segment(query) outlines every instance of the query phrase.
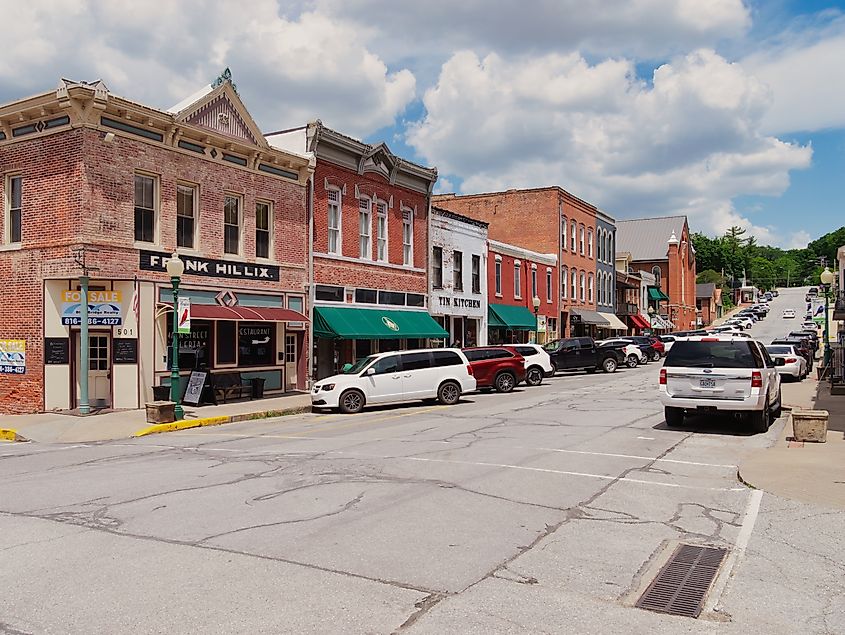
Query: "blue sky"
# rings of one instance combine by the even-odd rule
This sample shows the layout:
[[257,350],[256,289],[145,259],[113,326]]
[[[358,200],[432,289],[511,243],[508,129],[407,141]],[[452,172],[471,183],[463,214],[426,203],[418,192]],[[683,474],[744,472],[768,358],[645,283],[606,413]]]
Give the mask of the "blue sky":
[[20,6],[15,29],[6,34],[0,66],[0,103],[55,88],[59,78],[102,79],[114,93],[165,109],[230,67],[245,103],[264,130],[285,128],[318,118],[340,131],[371,141],[386,141],[396,153],[440,170],[439,191],[473,192],[557,184],[619,218],[686,213],[693,229],[713,235],[734,224],[745,226],[763,243],[797,247],[843,223],[845,192],[845,40],[845,5],[841,2],[782,0],[524,0],[517,2],[431,0],[422,4],[389,0],[254,0],[250,2],[199,0],[174,2],[35,0]]

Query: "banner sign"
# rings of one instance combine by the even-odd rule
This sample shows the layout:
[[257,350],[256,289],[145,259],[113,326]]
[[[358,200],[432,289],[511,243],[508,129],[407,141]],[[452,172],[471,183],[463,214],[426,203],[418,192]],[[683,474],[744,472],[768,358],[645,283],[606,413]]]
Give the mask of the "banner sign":
[[[122,325],[122,299],[120,291],[88,291],[88,325],[118,326]],[[62,296],[62,306],[61,321],[64,326],[81,325],[81,307],[82,291],[63,291]]]
[[178,297],[177,314],[177,333],[182,334],[191,334],[191,311],[190,298],[186,297]]
[[[190,275],[247,280],[257,280],[278,282],[280,278],[280,270],[278,266],[201,258],[179,254],[185,266],[183,275]],[[166,262],[170,259],[171,255],[167,253],[160,253],[142,250],[139,254],[139,266],[140,270],[166,272]]]
[[0,373],[7,374],[25,374],[26,370],[26,341],[18,339],[0,339]]

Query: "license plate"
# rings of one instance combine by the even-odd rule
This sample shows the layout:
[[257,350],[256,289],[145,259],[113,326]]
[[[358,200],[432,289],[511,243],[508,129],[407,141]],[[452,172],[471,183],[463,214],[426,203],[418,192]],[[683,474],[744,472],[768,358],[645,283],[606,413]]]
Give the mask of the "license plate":
[[707,378],[705,379],[700,379],[700,387],[703,388],[715,388],[716,386],[716,380],[714,379]]

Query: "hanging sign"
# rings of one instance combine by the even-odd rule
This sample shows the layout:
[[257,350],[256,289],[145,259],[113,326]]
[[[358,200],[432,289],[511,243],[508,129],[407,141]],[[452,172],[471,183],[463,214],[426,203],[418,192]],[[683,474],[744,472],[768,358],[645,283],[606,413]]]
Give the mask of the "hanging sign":
[[[120,291],[88,291],[88,325],[122,326],[122,297]],[[62,296],[62,304],[61,323],[66,326],[81,325],[81,311],[82,291],[63,291]]]
[[26,341],[19,339],[0,339],[0,373],[7,374],[25,374],[26,370]]
[[186,297],[178,297],[177,314],[177,333],[182,334],[191,334],[191,309],[190,298]]

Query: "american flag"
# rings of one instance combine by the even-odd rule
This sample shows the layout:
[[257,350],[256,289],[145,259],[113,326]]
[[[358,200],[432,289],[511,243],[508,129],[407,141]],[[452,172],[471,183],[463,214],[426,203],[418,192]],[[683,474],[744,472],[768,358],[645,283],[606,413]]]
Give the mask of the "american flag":
[[136,283],[133,293],[131,301],[131,307],[135,318],[136,326],[139,321],[139,314],[140,310],[139,301],[139,293],[138,288]]

